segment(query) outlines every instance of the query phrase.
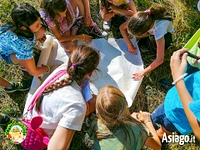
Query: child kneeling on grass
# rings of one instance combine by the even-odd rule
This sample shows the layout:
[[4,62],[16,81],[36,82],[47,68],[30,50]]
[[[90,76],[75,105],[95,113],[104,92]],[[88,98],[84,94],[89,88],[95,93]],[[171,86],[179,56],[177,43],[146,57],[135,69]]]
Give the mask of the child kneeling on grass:
[[105,149],[108,150],[139,150],[145,145],[154,149],[161,149],[161,144],[156,132],[151,121],[150,114],[146,112],[135,113],[131,114],[128,109],[128,105],[125,97],[121,91],[117,88],[113,86],[109,85],[100,90],[96,102],[96,108],[97,118],[93,119],[90,125],[88,132],[92,140],[94,140],[95,145],[94,146],[95,150]]
[[[12,64],[16,64],[26,69],[26,70],[30,75],[35,76],[42,74],[49,71],[49,67],[44,65],[39,67],[36,66],[33,54],[33,49],[32,49],[34,45],[36,40],[40,40],[38,41],[43,42],[46,40],[45,29],[49,29],[48,28],[45,22],[40,16],[39,12],[33,7],[26,3],[16,3],[13,8],[11,13],[12,21],[12,22],[1,27],[0,32],[0,58],[5,60],[7,63]],[[0,80],[0,86],[4,86],[5,88],[4,89],[9,93],[16,91],[21,91],[28,90],[30,85],[30,83],[24,83],[26,82],[18,83],[10,83],[2,78]]]

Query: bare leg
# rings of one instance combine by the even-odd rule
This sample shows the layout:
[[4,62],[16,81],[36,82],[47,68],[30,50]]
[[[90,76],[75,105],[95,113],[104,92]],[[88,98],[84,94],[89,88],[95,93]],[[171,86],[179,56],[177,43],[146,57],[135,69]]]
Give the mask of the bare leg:
[[0,86],[6,87],[10,87],[11,84],[9,84],[11,83],[6,80],[0,77]]

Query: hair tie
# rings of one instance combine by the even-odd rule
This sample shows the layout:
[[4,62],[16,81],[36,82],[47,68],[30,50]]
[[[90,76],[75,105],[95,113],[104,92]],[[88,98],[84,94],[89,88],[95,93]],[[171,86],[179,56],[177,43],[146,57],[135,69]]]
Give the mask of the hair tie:
[[75,68],[76,66],[76,64],[72,64],[72,67]]
[[149,10],[145,10],[145,13],[146,11],[148,15],[151,15],[151,11]]

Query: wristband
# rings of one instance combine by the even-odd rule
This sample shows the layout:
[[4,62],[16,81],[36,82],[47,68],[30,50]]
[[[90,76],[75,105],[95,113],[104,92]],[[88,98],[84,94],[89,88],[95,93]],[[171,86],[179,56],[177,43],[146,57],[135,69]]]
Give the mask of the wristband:
[[176,85],[175,84],[186,76],[187,76],[188,73],[185,73],[172,82],[172,85]]
[[152,119],[147,119],[149,120],[144,121],[145,124],[152,121],[150,120]]
[[85,34],[82,34],[82,41],[85,42]]

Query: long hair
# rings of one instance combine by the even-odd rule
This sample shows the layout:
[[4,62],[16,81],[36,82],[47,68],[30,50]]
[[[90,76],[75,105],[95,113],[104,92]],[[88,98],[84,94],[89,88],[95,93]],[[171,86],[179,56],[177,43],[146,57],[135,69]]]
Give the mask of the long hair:
[[[97,115],[100,120],[109,130],[110,132],[115,131],[116,128],[121,127],[121,128],[126,136],[123,142],[124,146],[129,146],[125,144],[128,143],[132,143],[131,146],[135,145],[137,137],[136,138],[134,132],[129,132],[133,130],[129,130],[127,129],[132,127],[130,126],[137,126],[141,129],[140,132],[144,132],[143,131],[147,134],[146,130],[145,130],[143,125],[138,121],[132,117],[129,111],[127,102],[125,97],[123,93],[117,88],[111,85],[108,85],[100,89],[96,101],[96,111]],[[105,135],[109,135],[109,133],[105,133]],[[97,134],[97,139],[98,137],[98,132]],[[101,139],[102,137],[101,133],[99,133],[101,135]]]
[[[16,3],[13,8],[11,14],[12,22],[8,24],[12,25],[7,29],[2,32],[2,33],[8,31],[6,30],[10,29],[18,36],[22,36],[28,38],[33,39],[34,35],[34,33],[30,31],[29,26],[31,25],[39,19],[37,18],[40,18],[42,22],[42,26],[46,29],[48,30],[48,27],[46,23],[40,16],[39,12],[32,6],[27,3],[19,2],[21,3]],[[25,27],[26,29],[27,30],[23,30],[22,27]]]
[[46,17],[49,16],[55,23],[58,27],[59,29],[59,23],[56,18],[59,14],[60,12],[64,12],[67,9],[66,13],[66,17],[67,23],[68,25],[72,23],[72,17],[67,8],[67,6],[66,0],[43,0],[40,7],[44,9],[46,11],[47,15]]
[[[43,93],[48,93],[53,92],[53,91],[63,87],[69,85],[74,81],[79,82],[83,82],[84,78],[86,74],[90,73],[96,69],[97,69],[98,63],[99,65],[100,58],[99,54],[97,50],[91,47],[85,45],[81,45],[77,47],[77,50],[73,52],[70,56],[68,63],[67,69],[68,77],[60,81],[50,85],[44,89]],[[42,97],[40,95],[39,99],[36,104],[36,109],[39,113],[40,110],[40,106],[42,101]]]
[[149,12],[147,11],[139,11],[132,16],[129,21],[128,25],[128,29],[127,29],[129,33],[130,33],[134,36],[135,35],[139,36],[148,32],[153,26],[155,22],[155,20],[160,20],[165,19],[166,11],[166,9],[160,5],[156,4],[154,4],[149,8]]

